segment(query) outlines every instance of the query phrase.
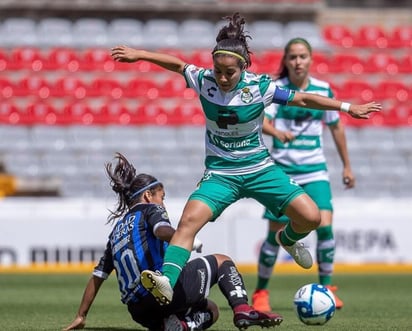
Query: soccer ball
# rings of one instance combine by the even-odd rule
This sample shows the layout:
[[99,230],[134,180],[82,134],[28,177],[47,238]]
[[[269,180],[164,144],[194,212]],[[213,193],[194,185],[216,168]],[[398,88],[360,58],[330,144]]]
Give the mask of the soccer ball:
[[329,321],[334,315],[336,307],[334,296],[331,290],[320,284],[313,283],[305,285],[298,289],[294,297],[294,305],[295,311],[298,317],[304,324],[311,325],[322,325]]

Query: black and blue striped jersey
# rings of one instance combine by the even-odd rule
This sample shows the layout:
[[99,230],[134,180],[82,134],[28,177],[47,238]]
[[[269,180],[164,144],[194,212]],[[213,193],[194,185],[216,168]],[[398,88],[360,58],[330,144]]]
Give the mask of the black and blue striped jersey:
[[142,297],[146,296],[148,293],[140,283],[140,273],[144,270],[157,270],[162,271],[162,267],[164,255],[168,243],[157,238],[154,234],[157,227],[162,226],[171,226],[167,212],[164,207],[154,204],[146,204],[142,203],[135,206],[122,218],[117,221],[111,233],[103,256],[94,270],[93,275],[100,278],[107,279],[110,273],[115,269],[121,294],[121,300],[123,303],[136,302]]

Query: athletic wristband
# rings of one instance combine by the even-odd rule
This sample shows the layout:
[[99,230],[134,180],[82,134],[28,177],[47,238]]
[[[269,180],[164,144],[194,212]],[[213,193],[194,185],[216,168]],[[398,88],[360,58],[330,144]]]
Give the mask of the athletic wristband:
[[351,104],[346,102],[342,102],[340,107],[340,111],[347,113],[348,113],[350,108]]

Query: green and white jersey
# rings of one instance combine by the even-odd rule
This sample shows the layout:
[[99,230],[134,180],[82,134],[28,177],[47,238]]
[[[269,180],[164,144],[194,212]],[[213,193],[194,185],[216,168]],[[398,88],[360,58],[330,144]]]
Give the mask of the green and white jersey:
[[[299,184],[303,184],[314,181],[323,180],[329,180],[326,161],[323,151],[322,133],[324,124],[329,125],[336,124],[339,120],[339,111],[328,111],[314,110],[298,107],[272,104],[264,110],[267,117],[274,120],[275,126],[279,130],[292,132],[297,138],[293,141],[284,144],[276,138],[273,139],[273,145],[271,153],[276,163]],[[319,94],[331,98],[333,97],[333,93],[330,87],[329,83],[310,77],[308,87],[302,92]],[[279,86],[291,89],[300,90],[286,78],[275,81]]]
[[285,90],[277,87],[274,81],[267,75],[259,75],[243,71],[239,84],[231,91],[226,93],[220,90],[216,82],[213,70],[200,68],[193,65],[189,65],[185,68],[184,73],[188,86],[194,89],[199,96],[206,120],[205,149],[206,154],[205,165],[207,170],[220,174],[239,175],[253,173],[273,164],[271,157],[262,137],[262,128],[265,108],[273,102],[281,102],[286,104],[294,95],[294,91]]

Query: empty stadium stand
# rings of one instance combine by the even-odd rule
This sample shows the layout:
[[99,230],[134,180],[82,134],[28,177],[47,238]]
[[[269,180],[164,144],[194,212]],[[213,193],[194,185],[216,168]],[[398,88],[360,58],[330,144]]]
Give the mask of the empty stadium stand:
[[[109,194],[105,186],[104,164],[112,159],[114,152],[121,151],[134,160],[139,170],[154,173],[167,185],[170,196],[185,196],[191,192],[200,178],[203,170],[204,117],[194,92],[186,88],[184,79],[162,71],[159,67],[147,63],[121,64],[111,61],[109,47],[124,43],[133,46],[154,49],[166,49],[200,66],[209,67],[216,30],[223,22],[194,18],[181,21],[168,18],[150,18],[146,20],[122,17],[107,19],[88,17],[72,19],[53,16],[36,19],[24,17],[10,17],[0,20],[0,157],[9,171],[21,177],[38,178],[58,177],[61,181],[60,194],[64,196],[103,196]],[[372,193],[381,196],[409,196],[412,189],[412,182],[409,178],[412,165],[412,151],[410,144],[412,137],[412,86],[411,25],[400,24],[387,28],[370,23],[357,27],[345,25],[339,22],[322,26],[313,22],[298,20],[288,23],[264,19],[259,19],[248,23],[248,30],[254,37],[249,44],[254,52],[252,71],[276,74],[285,42],[291,37],[307,37],[314,47],[313,75],[331,81],[336,96],[351,102],[367,102],[379,99],[384,105],[384,111],[367,121],[355,120],[343,113],[342,120],[347,126],[347,137],[354,171],[358,178],[357,188],[352,191],[344,191],[340,181],[341,165],[330,136],[326,133],[324,139],[335,196],[368,196]]]

